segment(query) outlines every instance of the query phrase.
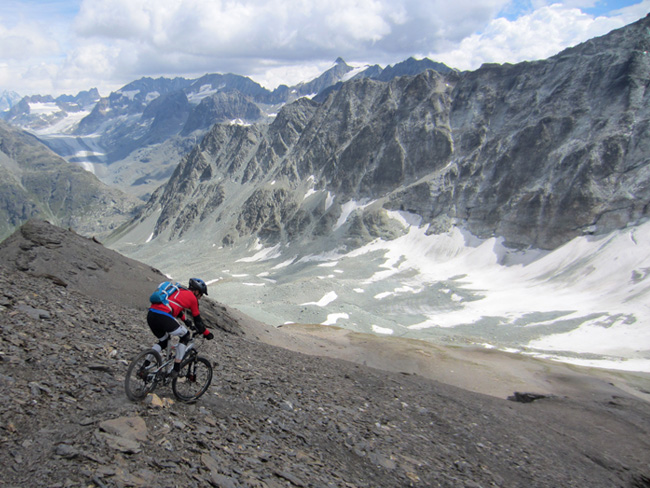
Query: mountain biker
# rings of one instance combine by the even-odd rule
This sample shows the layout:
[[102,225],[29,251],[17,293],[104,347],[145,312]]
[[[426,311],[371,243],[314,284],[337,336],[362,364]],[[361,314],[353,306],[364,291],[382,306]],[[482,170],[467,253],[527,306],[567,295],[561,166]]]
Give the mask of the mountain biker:
[[[180,339],[177,347],[175,360],[172,375],[177,376],[180,369],[180,363],[184,355],[186,347],[191,337],[190,333],[187,327],[191,327],[191,322],[184,314],[188,310],[194,320],[194,328],[208,340],[212,340],[214,336],[206,327],[200,315],[198,301],[204,295],[208,295],[207,286],[203,280],[196,278],[190,278],[188,288],[181,287],[176,292],[169,296],[169,305],[161,303],[152,303],[148,311],[147,322],[151,330],[159,340],[152,348],[160,353],[166,349],[170,336],[178,336]],[[186,325],[182,325],[178,319],[182,320]]]

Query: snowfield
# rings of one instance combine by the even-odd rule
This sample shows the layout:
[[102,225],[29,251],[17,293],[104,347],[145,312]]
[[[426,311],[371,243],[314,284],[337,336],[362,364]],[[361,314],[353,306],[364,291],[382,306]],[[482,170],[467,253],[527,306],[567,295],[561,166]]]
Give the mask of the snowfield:
[[[650,372],[650,223],[598,237],[588,236],[579,237],[552,252],[535,250],[524,252],[506,248],[500,239],[479,239],[458,228],[441,235],[427,235],[427,226],[420,225],[419,217],[403,213],[391,213],[406,229],[402,236],[390,241],[377,240],[350,252],[336,250],[315,254],[301,254],[301,250],[292,246],[264,248],[257,243],[247,253],[234,255],[231,250],[219,249],[177,270],[173,261],[157,263],[181,280],[197,274],[210,283],[210,296],[264,322],[277,326],[287,323],[297,323],[331,325],[361,332],[434,341],[445,344],[489,347],[584,365],[614,369]],[[133,256],[147,261],[147,254],[160,256],[154,241]]]

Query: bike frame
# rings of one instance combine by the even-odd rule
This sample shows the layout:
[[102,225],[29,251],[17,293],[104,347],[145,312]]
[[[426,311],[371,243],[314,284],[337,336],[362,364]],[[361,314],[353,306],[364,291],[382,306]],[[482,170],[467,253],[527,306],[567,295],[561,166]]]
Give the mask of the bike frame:
[[[195,338],[202,335],[194,332],[186,345],[185,353],[181,361],[181,368],[187,367],[192,369],[185,370],[181,380],[179,376],[171,375],[176,357],[178,342],[168,344],[169,349],[162,355],[154,349],[147,349],[136,356],[129,366],[125,382],[127,397],[135,402],[144,398],[147,393],[151,393],[160,385],[166,386],[171,382],[174,393],[179,400],[186,402],[193,402],[205,392],[209,386],[212,378],[212,366],[209,360],[199,355],[198,351],[203,344],[196,344]],[[181,385],[193,384],[196,380],[193,371],[197,364],[207,368],[206,382],[201,387],[199,382],[200,391],[194,392]],[[145,389],[131,390],[129,377],[133,374],[145,383]],[[140,372],[134,374],[135,360],[147,359],[147,355],[156,356],[147,367],[140,363]],[[179,385],[183,392],[177,390],[177,381],[182,381]]]
[[[173,364],[175,360],[178,343],[177,341],[173,346],[169,346],[166,356],[161,355],[163,360],[161,365],[150,373],[155,375],[153,379],[155,388],[157,384],[166,379],[168,379],[173,368]],[[190,353],[197,355],[201,345],[197,345],[195,341],[195,337],[200,334],[194,332],[190,340],[186,346],[185,355],[181,358],[181,362],[188,357]]]

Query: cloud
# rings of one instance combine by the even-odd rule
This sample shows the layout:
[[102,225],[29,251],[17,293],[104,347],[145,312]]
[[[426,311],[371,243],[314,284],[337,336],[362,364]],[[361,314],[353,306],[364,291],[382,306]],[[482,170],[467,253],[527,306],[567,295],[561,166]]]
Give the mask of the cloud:
[[73,93],[96,86],[104,94],[142,76],[175,76],[196,77],[209,72],[230,72],[249,76],[272,89],[282,83],[293,84],[316,76],[340,56],[352,64],[393,64],[412,56],[427,56],[461,69],[474,69],[484,62],[509,62],[548,57],[567,47],[638,19],[650,9],[650,0],[645,0],[610,17],[584,13],[604,3],[594,0],[569,0],[555,6],[544,0],[329,0],[114,0],[43,0],[37,3],[8,0],[8,13],[0,12],[0,90],[10,88],[23,93]]
[[[514,63],[526,60],[545,59],[567,48],[626,25],[642,17],[650,8],[650,0],[646,0],[635,6],[617,11],[617,15],[593,17],[576,8],[568,8],[559,4],[544,6],[512,21],[502,17],[492,20],[483,31],[466,37],[456,48],[446,51],[432,51],[426,54],[431,58],[462,70],[476,69],[485,62]],[[582,5],[594,3],[581,1]]]
[[[84,39],[107,43],[119,49],[124,60],[131,58],[137,65],[155,71],[167,66],[169,71],[194,71],[222,69],[214,61],[235,65],[243,60],[258,62],[265,59],[280,60],[288,63],[333,60],[340,55],[348,59],[400,60],[416,51],[430,50],[448,36],[459,40],[482,26],[506,4],[507,0],[459,0],[451,4],[442,0],[423,2],[419,0],[323,0],[316,2],[301,0],[245,0],[223,2],[218,0],[85,0],[75,21],[75,32]],[[456,25],[455,29],[449,29],[450,24]]]
[[34,56],[47,56],[54,55],[60,52],[60,47],[58,43],[48,32],[45,26],[35,23],[28,23],[22,22],[10,28],[0,25],[0,59],[12,59],[19,60]]

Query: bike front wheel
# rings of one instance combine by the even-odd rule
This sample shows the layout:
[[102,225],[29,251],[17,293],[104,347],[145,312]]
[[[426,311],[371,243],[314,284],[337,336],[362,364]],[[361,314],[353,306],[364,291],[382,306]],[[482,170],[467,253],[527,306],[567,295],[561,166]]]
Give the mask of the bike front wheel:
[[190,403],[195,401],[206,392],[211,382],[213,374],[213,369],[211,364],[208,359],[200,356],[195,356],[182,361],[178,376],[172,380],[172,389],[175,396],[181,401]]
[[153,349],[149,349],[138,354],[131,362],[127,370],[124,384],[126,396],[132,401],[139,401],[145,398],[156,386],[156,373],[162,363],[162,358],[158,352]]

